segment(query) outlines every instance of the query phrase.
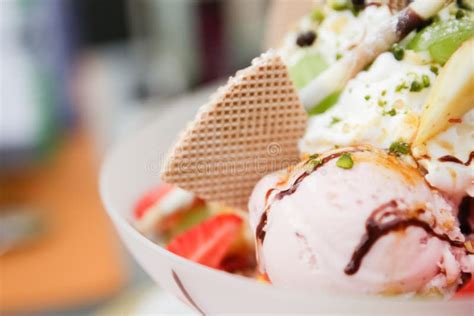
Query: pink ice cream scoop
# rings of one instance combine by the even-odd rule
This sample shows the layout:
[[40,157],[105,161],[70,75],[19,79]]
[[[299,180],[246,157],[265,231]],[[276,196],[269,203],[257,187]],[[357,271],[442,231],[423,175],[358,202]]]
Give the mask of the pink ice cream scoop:
[[271,282],[277,286],[307,290],[323,289],[341,293],[392,294],[408,293],[425,295],[438,294],[449,297],[472,275],[474,263],[474,255],[468,253],[464,237],[453,214],[453,205],[440,194],[429,187],[417,170],[402,163],[398,158],[367,146],[345,148],[311,157],[290,170],[268,175],[257,184],[249,201],[250,223],[256,237],[257,251],[261,272],[266,273]]

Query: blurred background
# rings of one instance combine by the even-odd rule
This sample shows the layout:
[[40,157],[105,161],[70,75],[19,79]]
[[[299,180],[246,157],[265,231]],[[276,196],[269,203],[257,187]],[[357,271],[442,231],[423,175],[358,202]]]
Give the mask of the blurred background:
[[[67,314],[76,315],[127,314],[127,308],[145,295],[156,297],[160,292],[126,253],[119,242],[103,209],[97,192],[98,170],[105,151],[113,142],[159,116],[161,111],[179,102],[203,102],[213,90],[238,68],[245,67],[264,47],[264,31],[270,19],[275,30],[287,28],[272,10],[275,1],[292,8],[294,0],[273,1],[267,0],[0,0],[0,301],[0,314]],[[154,304],[168,304],[173,298],[161,296]],[[169,311],[189,311],[180,307],[169,307]],[[289,11],[285,8],[277,14],[288,15]]]

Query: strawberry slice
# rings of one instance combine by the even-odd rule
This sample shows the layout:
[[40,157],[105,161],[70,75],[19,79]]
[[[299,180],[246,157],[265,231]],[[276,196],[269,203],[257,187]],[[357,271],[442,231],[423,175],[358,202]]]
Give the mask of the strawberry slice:
[[171,185],[166,183],[161,183],[158,187],[154,188],[141,197],[136,204],[134,210],[134,215],[135,219],[139,219],[143,217],[143,216],[150,207],[161,200],[165,196],[175,188]]
[[472,279],[468,284],[464,286],[455,294],[454,298],[458,298],[468,296],[470,295],[474,297],[474,279]]
[[243,222],[242,217],[232,214],[221,214],[210,218],[191,229],[179,235],[168,245],[167,249],[172,252],[178,255],[198,263],[214,268],[219,268],[222,261],[234,242],[240,235]]

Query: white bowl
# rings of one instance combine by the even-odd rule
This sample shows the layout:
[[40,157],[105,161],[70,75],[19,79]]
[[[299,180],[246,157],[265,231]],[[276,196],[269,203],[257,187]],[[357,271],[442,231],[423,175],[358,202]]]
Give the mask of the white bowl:
[[101,170],[100,181],[101,196],[106,209],[124,243],[135,258],[155,282],[204,314],[227,313],[292,313],[387,315],[474,315],[474,297],[448,302],[430,301],[406,300],[399,298],[357,297],[345,297],[322,292],[300,292],[266,285],[250,279],[211,269],[184,259],[173,254],[149,240],[136,231],[131,224],[132,207],[139,196],[159,183],[159,171],[163,157],[177,134],[194,115],[199,104],[191,105],[182,104],[169,109],[147,128],[123,141],[110,152]]

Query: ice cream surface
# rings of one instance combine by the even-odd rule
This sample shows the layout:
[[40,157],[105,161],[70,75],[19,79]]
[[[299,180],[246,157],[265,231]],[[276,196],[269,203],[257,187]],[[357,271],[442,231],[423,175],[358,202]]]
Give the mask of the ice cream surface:
[[464,276],[472,272],[473,255],[468,254],[464,245],[465,240],[453,215],[453,205],[428,186],[418,171],[404,164],[397,158],[367,146],[358,146],[331,151],[316,157],[311,157],[293,169],[264,177],[257,185],[249,201],[250,224],[255,233],[261,271],[267,274],[272,283],[278,286],[307,290],[319,289],[342,293],[365,294],[413,294],[450,296],[462,284]]

